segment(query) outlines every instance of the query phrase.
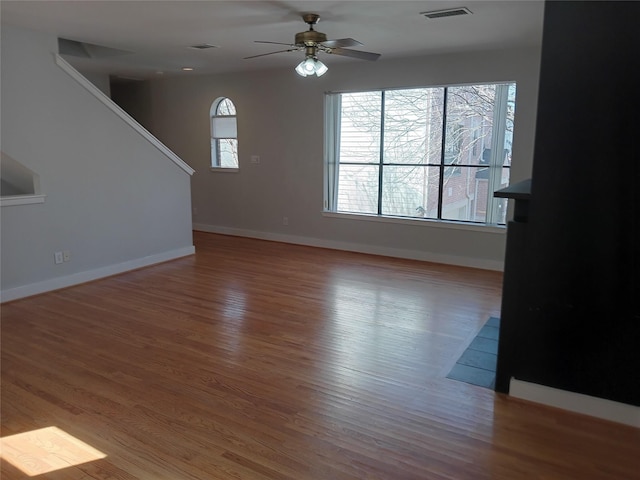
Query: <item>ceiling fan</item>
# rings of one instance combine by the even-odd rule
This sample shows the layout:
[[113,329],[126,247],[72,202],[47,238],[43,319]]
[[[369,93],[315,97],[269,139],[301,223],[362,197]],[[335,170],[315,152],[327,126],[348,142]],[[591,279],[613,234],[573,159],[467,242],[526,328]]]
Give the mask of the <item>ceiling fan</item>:
[[245,57],[245,59],[255,58],[280,53],[305,50],[305,58],[296,68],[296,72],[302,76],[313,75],[321,76],[329,69],[317,57],[319,52],[356,58],[364,60],[376,61],[382,54],[348,49],[344,47],[362,46],[362,43],[350,38],[327,40],[326,34],[314,30],[314,25],[318,23],[320,15],[312,13],[306,13],[302,15],[303,21],[309,25],[309,30],[297,33],[293,44],[267,41],[257,41],[254,43],[261,43],[281,45],[288,45],[290,48],[273,52]]

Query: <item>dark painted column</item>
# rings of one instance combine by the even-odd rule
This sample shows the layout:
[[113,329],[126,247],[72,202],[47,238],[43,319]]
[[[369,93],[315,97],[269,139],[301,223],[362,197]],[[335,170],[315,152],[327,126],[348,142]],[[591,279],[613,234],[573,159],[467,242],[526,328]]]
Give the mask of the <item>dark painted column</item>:
[[639,222],[640,156],[640,2],[568,2],[552,1],[546,3],[545,10],[539,100],[525,262],[519,281],[527,287],[517,300],[520,305],[518,329],[512,350],[516,352],[514,378],[640,406],[640,227]]

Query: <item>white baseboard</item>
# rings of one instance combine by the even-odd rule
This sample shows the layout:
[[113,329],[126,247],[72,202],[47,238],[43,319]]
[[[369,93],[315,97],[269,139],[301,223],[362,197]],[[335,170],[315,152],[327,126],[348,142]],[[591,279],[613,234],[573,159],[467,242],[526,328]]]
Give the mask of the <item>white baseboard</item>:
[[512,378],[510,382],[509,396],[538,403],[623,424],[638,428],[640,428],[640,407],[635,406],[604,399],[558,389],[533,383],[523,381]]
[[195,246],[191,246],[144,257],[92,270],[81,272],[66,276],[53,278],[48,280],[0,291],[0,302],[6,302],[71,286],[80,284],[137,269],[159,263],[194,254],[195,250]]
[[258,231],[195,223],[192,228],[197,231],[252,238],[308,246],[338,250],[408,259],[490,270],[503,271],[504,266],[503,262],[459,256],[439,254],[430,252],[400,249],[396,248],[370,245],[290,235],[270,232]]

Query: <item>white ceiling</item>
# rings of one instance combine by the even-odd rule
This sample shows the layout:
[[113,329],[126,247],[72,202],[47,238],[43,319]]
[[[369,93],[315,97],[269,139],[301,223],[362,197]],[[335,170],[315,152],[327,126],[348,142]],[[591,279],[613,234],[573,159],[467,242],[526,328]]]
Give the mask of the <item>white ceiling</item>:
[[[453,52],[541,45],[543,0],[489,1],[473,0],[421,1],[395,1],[373,0],[339,1],[317,0],[295,1],[262,0],[208,1],[175,0],[171,1],[146,0],[142,1],[13,1],[1,0],[1,22],[54,34],[59,37],[132,52],[124,55],[72,61],[77,67],[121,76],[142,78],[162,74],[210,74],[291,66],[292,69],[304,55],[300,52],[289,52],[246,60],[242,58],[288,48],[280,45],[256,44],[254,40],[293,43],[295,33],[307,30],[300,13],[309,12],[320,14],[321,19],[316,28],[330,39],[352,37],[365,45],[356,49],[381,53],[380,62],[395,58]],[[420,12],[463,6],[472,11],[472,15],[427,20]],[[362,62],[349,58],[332,56],[323,60],[328,64],[342,62]],[[220,48],[197,50],[188,47],[203,43],[213,44]],[[180,72],[183,66],[194,67],[194,73]]]

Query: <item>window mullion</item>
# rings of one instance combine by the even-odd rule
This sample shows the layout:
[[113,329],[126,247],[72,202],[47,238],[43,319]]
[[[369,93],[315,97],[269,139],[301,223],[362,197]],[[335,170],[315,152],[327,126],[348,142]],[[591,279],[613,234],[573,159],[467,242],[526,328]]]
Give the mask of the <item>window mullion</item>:
[[381,93],[381,108],[380,135],[379,158],[378,186],[378,193],[377,214],[382,216],[382,206],[383,184],[383,173],[384,151],[384,144],[385,108],[385,93],[384,89]]
[[438,196],[437,219],[442,220],[444,179],[445,161],[446,143],[447,139],[446,137],[448,92],[448,88],[445,87],[443,95],[443,111],[442,120],[441,151],[439,169],[439,181]]

